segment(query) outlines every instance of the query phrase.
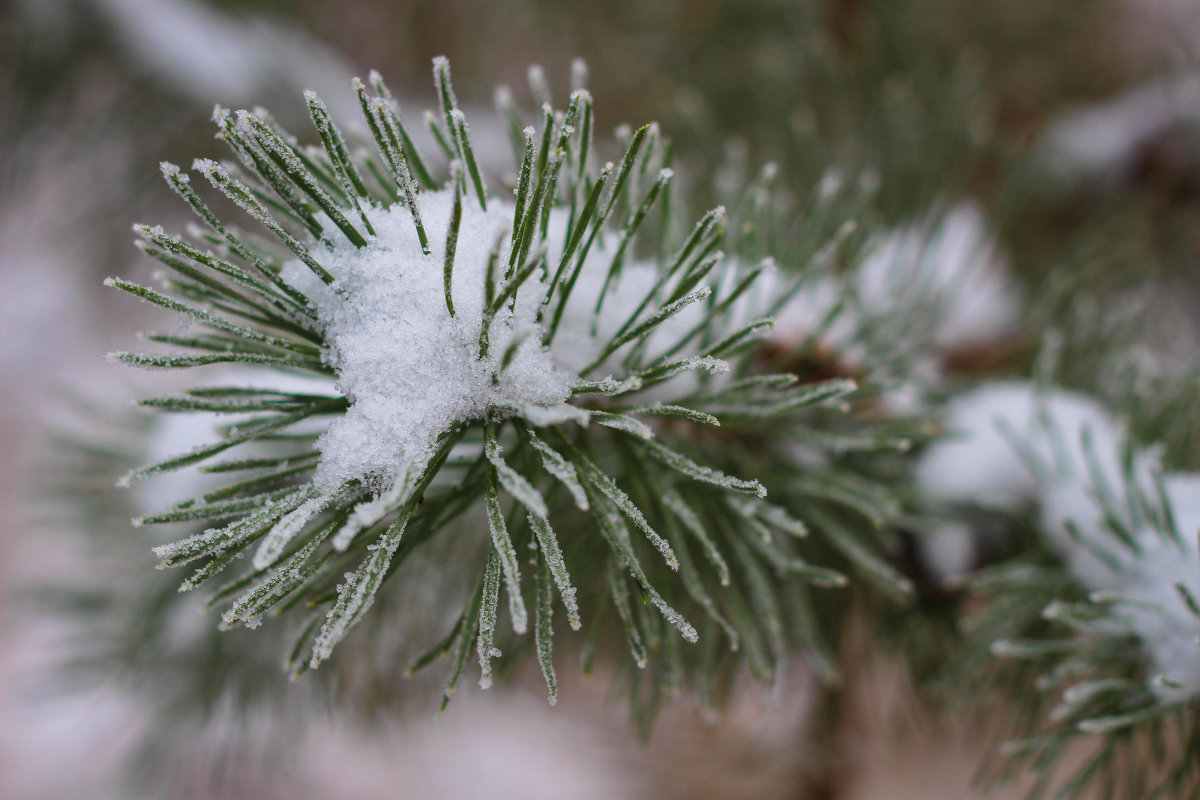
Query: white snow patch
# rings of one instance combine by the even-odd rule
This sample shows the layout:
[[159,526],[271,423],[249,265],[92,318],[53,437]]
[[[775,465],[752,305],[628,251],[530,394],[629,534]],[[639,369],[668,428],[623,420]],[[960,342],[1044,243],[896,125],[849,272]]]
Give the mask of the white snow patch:
[[925,310],[930,317],[922,322],[935,348],[944,349],[990,341],[1013,331],[1018,323],[1022,301],[1007,272],[1007,262],[1000,253],[982,212],[974,203],[962,202],[949,209],[932,228],[927,224],[909,225],[876,238],[856,276],[854,288],[857,304],[869,317],[882,318],[902,308]]
[[1172,76],[1156,78],[1102,103],[1069,110],[1048,125],[1036,149],[1042,163],[1057,177],[1068,180],[1091,180],[1101,183],[1112,183],[1129,176],[1135,167],[1139,149],[1162,133],[1196,126],[1200,121],[1200,74],[1184,72]]
[[[873,237],[858,267],[844,279],[822,274],[808,279],[779,310],[774,338],[780,341],[798,343],[814,333],[852,363],[865,362],[870,355],[862,343],[871,335],[886,342],[889,350],[932,356],[938,352],[994,340],[1017,329],[1023,304],[980,208],[965,201],[954,206],[934,222],[906,225]],[[781,293],[789,290],[795,281],[784,274],[766,274],[763,283]]]
[[[706,278],[693,291],[711,287],[712,295],[689,305],[651,330],[644,339],[624,345],[608,357],[586,377],[590,380],[607,374],[621,379],[629,372],[622,364],[633,348],[640,348],[640,362],[651,365],[670,351],[670,360],[694,357],[707,346],[757,321],[771,316],[770,312],[778,298],[795,285],[797,279],[767,262],[756,280],[728,308],[712,319],[711,305],[723,301],[747,275],[751,267],[738,257],[722,257]],[[599,314],[595,313],[596,301],[604,287],[612,254],[594,250],[589,255],[571,295],[561,325],[551,345],[555,361],[563,367],[576,372],[592,364],[662,278],[662,271],[655,261],[636,260],[626,263],[610,286]],[[692,368],[637,395],[639,402],[666,402],[683,397],[703,387],[716,390],[730,381],[733,374],[719,362],[698,359]],[[674,284],[670,284],[638,313],[634,325],[642,322],[660,309]],[[816,326],[821,319],[814,313],[799,321],[801,299],[797,298],[790,323],[797,329]],[[769,342],[778,339],[779,319],[774,326],[762,334]],[[681,348],[676,346],[700,326],[711,337],[693,336]]]
[[[820,327],[828,318],[848,290],[831,276],[821,275],[806,280],[778,311],[772,338],[778,342],[798,344],[817,332]],[[857,326],[844,308],[821,333],[824,339],[830,343],[839,346],[851,344]],[[789,290],[796,282],[795,278],[784,274],[775,268],[760,277],[760,284],[781,294]]]
[[1200,474],[1174,474],[1163,476],[1165,494],[1182,541],[1177,542],[1149,524],[1133,532],[1137,553],[1122,544],[1102,523],[1101,509],[1086,485],[1075,490],[1074,508],[1060,510],[1071,514],[1082,536],[1094,545],[1102,546],[1115,566],[1110,567],[1077,544],[1066,562],[1085,589],[1109,591],[1124,599],[1114,605],[1114,613],[1142,643],[1149,662],[1148,686],[1163,704],[1187,701],[1200,695],[1200,619],[1188,607],[1176,586],[1181,585],[1195,598],[1200,599],[1200,556],[1197,549],[1197,535],[1200,530]]
[[[832,354],[847,368],[866,371],[881,390],[879,408],[886,413],[899,416],[917,413],[928,405],[924,390],[943,379],[945,358],[956,351],[999,341],[1019,330],[1023,301],[981,210],[971,202],[961,202],[939,215],[876,235],[867,244],[861,260],[853,270],[842,275],[815,272],[797,286],[795,276],[769,269],[759,280],[768,295],[786,299],[774,314],[776,324],[769,339],[780,349],[796,348],[812,339],[818,349]],[[762,309],[775,308],[764,301]]]
[[[1041,391],[1032,383],[998,382],[984,385],[954,399],[946,409],[944,424],[948,436],[926,449],[916,468],[916,481],[925,497],[938,502],[968,502],[1004,510],[1015,510],[1040,500],[1044,489],[1053,481],[1069,479],[1082,480],[1089,474],[1083,444],[1085,430],[1091,438],[1096,459],[1102,473],[1115,483],[1119,477],[1120,451],[1124,435],[1121,425],[1097,403],[1082,395],[1057,389]],[[1035,461],[1038,471],[1033,470],[1027,460]]]
[[1200,532],[1200,474],[1168,474],[1164,478],[1165,493],[1175,519],[1182,545],[1163,537],[1154,529],[1144,529],[1138,532],[1138,542],[1141,548],[1134,570],[1127,576],[1131,582],[1121,590],[1135,601],[1121,610],[1122,615],[1141,639],[1150,659],[1153,675],[1161,676],[1177,686],[1152,680],[1151,688],[1162,703],[1182,702],[1200,696],[1200,619],[1188,607],[1176,588],[1176,583],[1184,586],[1194,599],[1200,600],[1200,560],[1197,537]]
[[[515,309],[503,308],[491,324],[489,350],[485,358],[479,358],[479,335],[484,306],[484,283],[489,256],[498,236],[509,230],[514,208],[493,200],[487,212],[480,210],[473,197],[464,197],[452,282],[455,317],[449,315],[443,289],[443,265],[446,234],[452,206],[452,192],[445,190],[420,195],[421,213],[432,249],[430,256],[422,253],[410,212],[399,204],[369,214],[377,235],[361,250],[342,238],[333,246],[314,245],[313,254],[336,279],[327,287],[297,260],[286,265],[285,277],[304,290],[316,305],[330,347],[325,358],[338,371],[338,389],[353,402],[349,410],[333,422],[317,444],[323,455],[315,482],[324,492],[350,478],[365,478],[377,490],[392,484],[407,463],[426,452],[440,434],[456,423],[478,419],[497,403],[555,406],[565,401],[576,377],[557,367],[542,346],[537,314],[544,291],[536,275],[519,291]],[[509,366],[500,373],[501,358],[515,342],[515,353]],[[497,271],[497,282],[502,281],[508,253],[505,244]]]
[[[1047,544],[1058,554],[1073,575],[1090,591],[1119,590],[1124,581],[1121,570],[1129,567],[1131,554],[1103,524],[1103,510],[1098,502],[1091,482],[1085,475],[1050,483],[1043,490],[1038,518],[1040,531]],[[1080,539],[1076,541],[1071,532],[1072,528]],[[1120,567],[1115,572],[1111,564]]]
[[977,552],[975,531],[969,526],[960,522],[946,522],[922,537],[919,557],[923,567],[943,585],[950,585],[967,575],[976,564]]
[[[1181,586],[1200,600],[1200,474],[1168,474],[1163,477],[1164,494],[1182,541],[1178,542],[1150,523],[1139,524],[1129,510],[1128,489],[1157,498],[1152,477],[1158,466],[1158,453],[1152,449],[1133,454],[1131,477],[1122,470],[1125,430],[1096,403],[1080,395],[1056,389],[1042,390],[1029,383],[999,383],[984,386],[955,400],[949,407],[947,425],[956,436],[930,446],[917,466],[917,483],[926,497],[936,502],[974,502],[1004,510],[1036,506],[1043,535],[1084,590],[1109,592],[1122,599],[1114,603],[1114,615],[1141,640],[1149,663],[1149,687],[1163,704],[1181,702],[1200,696],[1200,619],[1189,607],[1176,586]],[[1105,497],[1113,513],[1132,532],[1133,546],[1123,543],[1106,521]],[[940,545],[929,544],[927,557],[940,558]],[[1083,447],[1085,429],[1094,443],[1090,452]],[[1003,424],[1012,432],[1011,439],[1000,432]],[[1027,460],[1042,465],[1034,470]]]
[[[594,249],[589,254],[570,297],[559,329],[552,343],[553,358],[565,369],[579,371],[591,364],[620,330],[661,278],[661,272],[656,262],[634,261],[625,264],[608,289],[599,314],[595,313],[596,302],[606,282],[611,255]],[[704,302],[696,302],[663,322],[649,333],[644,348],[644,361],[651,362],[705,319]],[[596,375],[611,374],[622,377],[627,371],[622,366],[623,359],[636,344],[628,343],[611,355],[594,371]],[[635,323],[640,323],[660,309],[662,300],[651,300],[639,314]],[[677,354],[679,358],[696,352],[697,344],[694,340]],[[732,330],[737,313],[726,317],[725,326]]]

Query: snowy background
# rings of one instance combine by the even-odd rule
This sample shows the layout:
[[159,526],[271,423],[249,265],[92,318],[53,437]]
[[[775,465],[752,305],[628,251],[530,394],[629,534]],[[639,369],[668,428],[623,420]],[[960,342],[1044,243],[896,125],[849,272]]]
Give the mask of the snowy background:
[[[603,132],[623,122],[657,119],[675,140],[692,185],[734,186],[766,160],[776,160],[788,186],[812,187],[831,165],[878,175],[878,216],[897,227],[923,220],[933,204],[955,197],[974,215],[986,215],[1017,279],[1034,287],[1051,266],[1100,270],[1087,295],[1039,293],[1030,314],[1067,319],[1085,301],[1121,310],[1138,287],[1138,310],[1162,311],[1143,323],[1168,356],[1194,351],[1200,200],[1200,74],[1194,61],[1200,34],[1200,3],[1193,0],[685,0],[552,3],[547,0],[319,3],[314,0],[12,0],[0,7],[0,404],[0,766],[0,796],[7,798],[129,798],[118,777],[129,742],[145,724],[137,694],[97,687],[66,694],[45,679],[57,631],[28,609],[29,588],[73,565],[30,510],[44,477],[31,466],[47,443],[46,424],[67,388],[85,381],[119,397],[129,392],[102,353],[132,344],[138,308],[100,287],[106,274],[143,275],[150,270],[130,244],[132,222],[179,224],[187,212],[162,186],[156,164],[219,153],[207,120],[213,104],[269,107],[285,125],[303,131],[301,90],[318,89],[336,116],[354,110],[349,76],[379,68],[407,106],[431,107],[430,58],[448,54],[485,168],[508,170],[505,135],[488,124],[495,82],[521,86],[530,62],[540,62],[561,94],[572,57],[587,59]],[[345,798],[400,797],[716,797],[965,798],[975,758],[987,744],[917,711],[894,664],[871,649],[866,632],[847,676],[846,718],[839,740],[815,748],[803,738],[813,705],[808,676],[799,667],[773,697],[742,686],[718,725],[684,697],[663,715],[648,745],[636,743],[601,674],[586,680],[563,668],[559,707],[548,709],[535,674],[504,692],[465,692],[444,719],[419,704],[371,728],[343,715],[319,713],[288,737],[302,767],[284,773],[249,763],[219,769],[191,753],[149,769],[181,775],[169,797]]]

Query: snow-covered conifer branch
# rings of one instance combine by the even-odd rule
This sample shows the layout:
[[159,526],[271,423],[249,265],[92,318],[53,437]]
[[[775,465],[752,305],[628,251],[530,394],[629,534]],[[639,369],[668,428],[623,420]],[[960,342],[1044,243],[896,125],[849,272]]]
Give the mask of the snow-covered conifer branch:
[[[263,111],[216,111],[219,136],[234,149],[234,163],[198,160],[194,167],[263,229],[259,234],[217,219],[179,168],[163,166],[164,177],[212,231],[195,244],[143,225],[144,250],[173,272],[164,293],[114,278],[110,284],[176,314],[200,333],[151,337],[185,352],[113,355],[135,365],[182,368],[236,360],[261,388],[202,388],[143,404],[176,414],[221,413],[232,421],[215,438],[128,474],[135,481],[198,466],[222,486],[140,519],[141,525],[201,521],[211,528],[156,548],[164,568],[199,562],[188,589],[237,566],[240,554],[253,554],[246,571],[211,594],[226,626],[316,609],[301,625],[287,661],[295,675],[321,665],[371,613],[393,576],[435,541],[455,542],[462,554],[444,565],[476,587],[446,637],[411,669],[451,654],[447,701],[474,653],[488,686],[508,638],[533,635],[552,703],[557,691],[551,646],[557,590],[571,629],[619,618],[639,666],[660,657],[659,626],[629,608],[628,578],[685,643],[698,639],[697,614],[738,654],[746,643],[763,676],[775,673],[790,649],[784,586],[839,587],[846,579],[830,567],[810,563],[791,533],[810,522],[836,539],[850,567],[891,577],[873,543],[852,541],[858,497],[816,481],[770,505],[766,480],[728,444],[741,434],[837,414],[854,382],[756,374],[752,353],[770,333],[776,288],[752,289],[764,270],[722,250],[728,220],[724,207],[704,214],[681,243],[669,238],[670,149],[656,123],[630,130],[615,164],[598,157],[591,95],[578,84],[561,112],[544,102],[534,124],[526,126],[510,95],[497,96],[518,156],[514,192],[493,196],[443,58],[433,73],[441,113],[425,117],[449,164],[443,173],[415,144],[382,77],[352,81],[363,120],[335,122],[319,96],[304,95],[319,147],[302,147]],[[485,513],[485,531],[460,524],[470,508]],[[541,77],[531,87],[539,99],[551,96]],[[526,570],[519,555],[528,546],[538,551]],[[312,378],[298,379],[282,370],[306,370]]]

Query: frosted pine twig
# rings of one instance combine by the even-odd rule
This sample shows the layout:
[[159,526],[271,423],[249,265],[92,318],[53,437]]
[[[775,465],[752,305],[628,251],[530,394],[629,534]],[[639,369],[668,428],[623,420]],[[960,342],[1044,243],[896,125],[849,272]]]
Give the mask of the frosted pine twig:
[[[263,113],[218,110],[215,120],[237,163],[197,160],[195,170],[249,215],[250,231],[217,219],[180,168],[164,164],[163,175],[208,228],[195,243],[140,225],[145,250],[171,270],[166,293],[114,279],[109,284],[182,317],[200,333],[153,337],[182,351],[113,356],[136,365],[185,369],[222,361],[239,361],[258,387],[200,388],[145,403],[172,413],[215,412],[232,419],[218,439],[129,473],[129,482],[200,465],[226,486],[140,520],[149,523],[224,518],[223,526],[158,549],[164,566],[200,562],[189,587],[236,567],[243,552],[249,568],[213,595],[227,626],[311,608],[318,615],[300,626],[288,662],[297,674],[320,665],[370,612],[390,581],[434,537],[458,543],[445,570],[468,573],[478,587],[448,637],[416,666],[453,653],[447,700],[474,652],[487,685],[506,639],[530,635],[528,601],[533,601],[535,648],[553,700],[557,690],[552,660],[555,610],[562,607],[572,630],[587,624],[590,608],[612,604],[625,625],[643,626],[642,615],[622,613],[627,578],[609,575],[610,586],[594,594],[607,563],[626,573],[674,634],[692,643],[700,634],[688,617],[703,614],[732,648],[761,639],[763,618],[739,612],[742,596],[753,597],[756,611],[778,608],[782,581],[835,586],[828,570],[772,570],[803,562],[788,551],[740,542],[766,528],[737,524],[737,513],[795,521],[796,499],[768,507],[763,482],[737,474],[751,469],[732,442],[698,445],[705,430],[719,427],[730,437],[816,413],[854,388],[844,382],[796,384],[795,376],[754,377],[747,353],[771,326],[746,290],[763,270],[724,256],[725,209],[705,213],[683,242],[668,241],[664,204],[670,188],[669,148],[656,124],[633,129],[615,166],[597,157],[592,102],[579,67],[566,110],[544,103],[533,125],[524,125],[510,93],[498,96],[519,158],[514,190],[493,195],[442,58],[433,66],[440,111],[425,118],[450,163],[442,173],[415,145],[395,100],[378,74],[354,82],[369,150],[355,147],[315,92],[304,95],[319,147],[302,147]],[[627,631],[639,661],[658,658],[655,631]],[[684,530],[705,556],[681,566],[670,540]],[[768,626],[771,660],[784,658],[784,632],[774,609]],[[278,388],[303,369],[320,390]],[[642,474],[665,488],[668,500],[642,495]],[[471,508],[486,512],[484,532],[460,523]],[[731,570],[722,553],[736,553],[749,570]],[[719,514],[691,513],[723,497]],[[536,73],[534,94],[549,98],[544,78]]]

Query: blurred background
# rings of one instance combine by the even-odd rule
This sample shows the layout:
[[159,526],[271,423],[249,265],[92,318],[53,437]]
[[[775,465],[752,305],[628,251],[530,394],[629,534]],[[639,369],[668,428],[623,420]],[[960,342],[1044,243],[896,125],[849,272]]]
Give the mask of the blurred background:
[[[1030,329],[1064,331],[1064,380],[1104,390],[1103,367],[1088,357],[1098,338],[1137,329],[1142,345],[1185,361],[1196,351],[1200,244],[1200,0],[612,0],[601,2],[446,0],[436,3],[365,0],[349,4],[294,0],[10,0],[0,6],[0,410],[0,624],[0,796],[7,798],[134,797],[123,776],[133,742],[146,727],[145,696],[103,685],[67,692],[43,679],[58,645],[51,624],[28,612],[28,588],[79,566],[30,514],[39,486],[30,465],[48,443],[47,420],[72,387],[110,385],[117,396],[127,376],[100,356],[131,344],[138,310],[100,286],[105,275],[149,272],[129,240],[135,221],[181,227],[188,212],[162,185],[157,164],[220,154],[209,120],[213,105],[268,107],[286,128],[308,130],[299,92],[314,87],[343,119],[356,109],[348,78],[378,68],[410,113],[433,105],[429,60],[447,54],[482,158],[492,172],[511,171],[507,133],[494,119],[492,87],[505,82],[528,108],[527,68],[539,63],[561,101],[574,57],[587,61],[601,132],[656,119],[675,142],[677,167],[694,191],[679,195],[700,211],[774,161],[786,190],[801,196],[830,174],[872,176],[872,215],[889,225],[921,218],[938,202],[970,200],[981,208],[1030,299]],[[441,720],[420,702],[367,724],[333,710],[315,711],[287,737],[293,765],[284,771],[250,758],[207,763],[203,741],[140,763],[142,772],[173,776],[171,790],[136,789],[146,797],[963,798],[986,741],[951,720],[934,718],[911,698],[904,669],[876,651],[863,631],[840,700],[839,736],[816,744],[804,736],[817,714],[802,667],[767,698],[753,685],[738,689],[724,718],[712,721],[684,696],[664,713],[648,742],[638,742],[600,675],[585,680],[563,668],[560,706],[548,709],[535,674],[504,691],[466,692]],[[205,735],[223,736],[219,718]]]

